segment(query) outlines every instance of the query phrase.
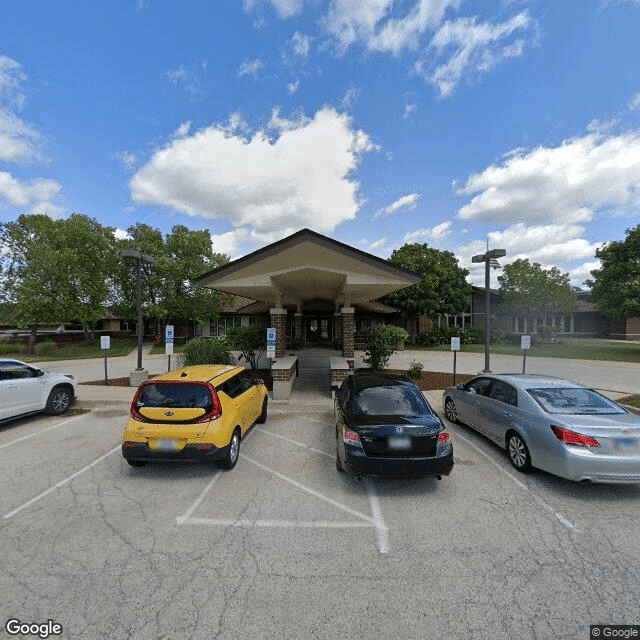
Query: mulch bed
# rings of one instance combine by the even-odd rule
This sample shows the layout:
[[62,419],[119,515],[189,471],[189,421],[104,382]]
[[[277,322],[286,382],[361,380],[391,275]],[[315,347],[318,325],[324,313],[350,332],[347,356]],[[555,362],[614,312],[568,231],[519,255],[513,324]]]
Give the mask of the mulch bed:
[[[414,380],[419,387],[424,391],[433,390],[441,390],[453,385],[453,373],[422,371],[420,379]],[[456,373],[456,384],[465,383],[475,377],[474,375]],[[407,371],[403,370],[389,370],[390,372],[407,375]]]

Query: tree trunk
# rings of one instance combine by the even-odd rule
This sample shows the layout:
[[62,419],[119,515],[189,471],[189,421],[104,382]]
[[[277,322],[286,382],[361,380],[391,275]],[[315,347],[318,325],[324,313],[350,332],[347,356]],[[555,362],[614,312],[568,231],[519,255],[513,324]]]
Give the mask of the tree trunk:
[[31,355],[35,353],[35,347],[37,343],[37,333],[38,325],[33,324],[30,328],[30,335],[29,342],[25,350],[25,354]]

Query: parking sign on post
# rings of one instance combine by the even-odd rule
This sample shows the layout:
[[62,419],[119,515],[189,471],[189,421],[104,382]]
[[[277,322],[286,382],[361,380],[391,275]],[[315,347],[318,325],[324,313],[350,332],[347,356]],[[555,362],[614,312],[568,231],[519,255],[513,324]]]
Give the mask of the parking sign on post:
[[523,351],[523,366],[522,373],[525,374],[526,364],[526,353],[531,347],[531,335],[521,335],[521,348]]
[[456,359],[457,353],[460,349],[460,337],[451,337],[451,349],[454,354],[453,369],[453,384],[455,387],[456,381]]
[[275,358],[276,342],[276,329],[272,327],[267,329],[267,357],[271,359]]
[[110,348],[110,336],[101,336],[100,340],[101,342],[101,347],[104,353],[104,363],[105,381],[105,385],[108,385],[107,364],[107,355]]
[[165,334],[165,352],[168,357],[168,371],[170,371],[171,365],[171,356],[175,350],[173,350],[174,344],[174,325],[166,325]]

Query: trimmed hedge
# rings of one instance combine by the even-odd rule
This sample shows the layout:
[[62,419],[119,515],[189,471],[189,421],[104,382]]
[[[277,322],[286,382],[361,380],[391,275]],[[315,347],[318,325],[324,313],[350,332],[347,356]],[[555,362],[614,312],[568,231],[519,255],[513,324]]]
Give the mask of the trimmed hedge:
[[433,327],[432,331],[419,334],[417,338],[418,343],[428,346],[433,346],[443,344],[449,344],[452,337],[459,337],[461,344],[480,344],[484,343],[485,337],[485,331],[480,327],[476,326],[472,326],[464,328],[445,325]]
[[231,357],[228,342],[222,337],[217,338],[205,337],[198,337],[186,342],[180,361],[181,366],[189,366],[205,364],[230,364]]

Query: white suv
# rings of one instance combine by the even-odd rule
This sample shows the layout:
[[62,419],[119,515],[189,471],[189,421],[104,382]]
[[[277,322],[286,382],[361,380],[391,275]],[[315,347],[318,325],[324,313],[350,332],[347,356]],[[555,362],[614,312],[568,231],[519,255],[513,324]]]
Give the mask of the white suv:
[[75,400],[77,392],[77,382],[70,374],[48,373],[17,360],[0,358],[0,421],[27,414],[45,411],[52,415],[60,415],[64,413],[71,407]]

